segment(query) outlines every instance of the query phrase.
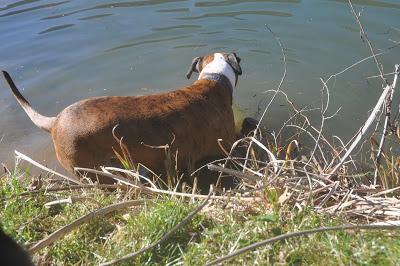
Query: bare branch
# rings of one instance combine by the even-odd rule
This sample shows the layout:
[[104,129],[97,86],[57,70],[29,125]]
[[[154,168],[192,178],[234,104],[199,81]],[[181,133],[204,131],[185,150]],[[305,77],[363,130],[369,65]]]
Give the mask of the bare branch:
[[367,42],[368,45],[375,62],[381,78],[384,82],[385,84],[389,84],[384,76],[382,68],[381,70],[381,65],[377,58],[377,56],[373,47],[373,46],[368,37],[360,20],[359,16],[354,8],[351,0],[348,0],[351,10],[356,19],[360,29],[361,34],[362,34]]
[[[278,36],[276,35],[268,25],[265,25],[268,30],[270,31],[274,38],[276,40],[280,47],[283,58],[284,64],[284,71],[281,79],[277,89],[276,90],[274,94],[264,110],[254,131],[253,138],[255,138],[257,134],[257,132],[270,106],[274,100],[276,96],[280,90],[283,83],[286,77],[287,71],[287,66],[286,55],[284,51],[284,47]],[[251,141],[248,147],[246,155],[246,158],[248,158],[253,141]],[[244,166],[248,165],[247,164],[247,161],[245,161]]]

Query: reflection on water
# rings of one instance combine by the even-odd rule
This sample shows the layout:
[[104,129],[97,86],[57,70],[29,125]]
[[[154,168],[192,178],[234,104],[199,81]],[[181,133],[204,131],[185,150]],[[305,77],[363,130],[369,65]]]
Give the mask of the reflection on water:
[[[41,114],[53,116],[70,104],[80,99],[103,95],[135,95],[153,93],[170,90],[188,84],[185,73],[193,57],[216,51],[236,51],[242,59],[243,74],[234,93],[234,101],[246,115],[254,116],[258,111],[258,105],[267,102],[270,96],[266,91],[276,88],[283,72],[281,49],[264,25],[268,24],[284,43],[288,66],[288,75],[282,87],[295,101],[297,107],[319,106],[321,83],[319,78],[328,76],[368,56],[369,52],[359,37],[359,31],[345,1],[335,0],[221,0],[217,1],[199,0],[148,0],[126,1],[104,0],[78,1],[32,0],[18,1],[0,1],[0,49],[1,67],[9,71],[14,77],[23,94]],[[331,107],[332,111],[342,107],[339,117],[331,119],[325,131],[347,138],[356,131],[373,105],[381,87],[379,80],[365,77],[376,75],[376,67],[372,61],[368,61],[337,77],[334,83],[330,84]],[[9,161],[16,149],[52,166],[56,165],[54,153],[49,135],[36,128],[27,117],[6,87],[0,81],[0,145],[0,161]],[[398,0],[352,0],[362,12],[361,18],[376,48],[381,49],[394,46],[400,39],[399,21],[400,7]],[[287,117],[287,105],[281,98],[271,107],[264,123],[271,130],[279,129],[282,123]],[[400,63],[399,48],[392,48],[380,56],[385,72],[392,72],[394,63]]]

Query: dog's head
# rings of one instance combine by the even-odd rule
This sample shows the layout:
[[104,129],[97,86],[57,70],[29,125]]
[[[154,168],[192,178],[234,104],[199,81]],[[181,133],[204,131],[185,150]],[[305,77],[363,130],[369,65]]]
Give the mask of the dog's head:
[[219,74],[224,75],[232,82],[232,86],[237,84],[238,76],[242,74],[242,70],[240,64],[241,59],[234,53],[220,53],[215,53],[207,55],[202,57],[198,57],[194,58],[190,67],[186,75],[189,80],[193,72],[199,73],[199,80],[206,74]]

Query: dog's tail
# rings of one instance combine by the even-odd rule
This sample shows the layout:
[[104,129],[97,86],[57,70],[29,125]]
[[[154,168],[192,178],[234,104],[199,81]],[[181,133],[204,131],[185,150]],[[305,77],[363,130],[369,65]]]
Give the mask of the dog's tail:
[[34,110],[26,99],[25,99],[17,88],[11,77],[6,71],[2,71],[4,77],[14,95],[21,106],[25,111],[34,124],[40,128],[48,132],[50,132],[54,123],[56,119],[56,117],[47,117],[40,114],[35,110]]

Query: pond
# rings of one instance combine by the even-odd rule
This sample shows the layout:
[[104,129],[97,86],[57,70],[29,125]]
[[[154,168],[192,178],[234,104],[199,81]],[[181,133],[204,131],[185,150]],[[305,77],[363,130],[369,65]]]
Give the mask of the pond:
[[[193,57],[216,51],[235,51],[242,59],[243,74],[234,93],[235,108],[243,115],[257,118],[259,107],[263,108],[272,95],[264,92],[277,88],[284,70],[282,51],[277,41],[264,25],[269,26],[284,45],[284,51],[287,61],[287,76],[281,89],[288,94],[298,107],[320,107],[322,84],[320,78],[325,79],[358,61],[371,55],[365,40],[360,37],[359,28],[346,1],[334,0],[249,0],[245,1],[229,0],[210,1],[206,0],[141,0],[131,1],[93,0],[89,1],[69,0],[30,0],[20,1],[2,0],[0,4],[0,68],[9,71],[24,95],[36,110],[45,115],[53,116],[70,104],[84,98],[103,95],[141,95],[171,90],[191,83],[184,77]],[[337,135],[346,140],[354,134],[364,121],[381,93],[382,81],[374,77],[378,72],[375,62],[370,59],[335,78],[330,84],[330,114],[341,108],[338,115],[330,120],[325,129],[327,136]],[[4,82],[0,83],[0,162],[11,163],[13,159],[13,151],[17,150],[40,162],[59,170],[49,134],[35,127],[13,97]],[[395,63],[400,63],[400,48],[395,47],[400,40],[400,2],[396,0],[353,0],[368,34],[377,52],[382,53],[379,58],[386,73],[393,72]],[[288,105],[279,98],[276,104],[272,105],[263,123],[270,130],[277,130],[287,118]]]

